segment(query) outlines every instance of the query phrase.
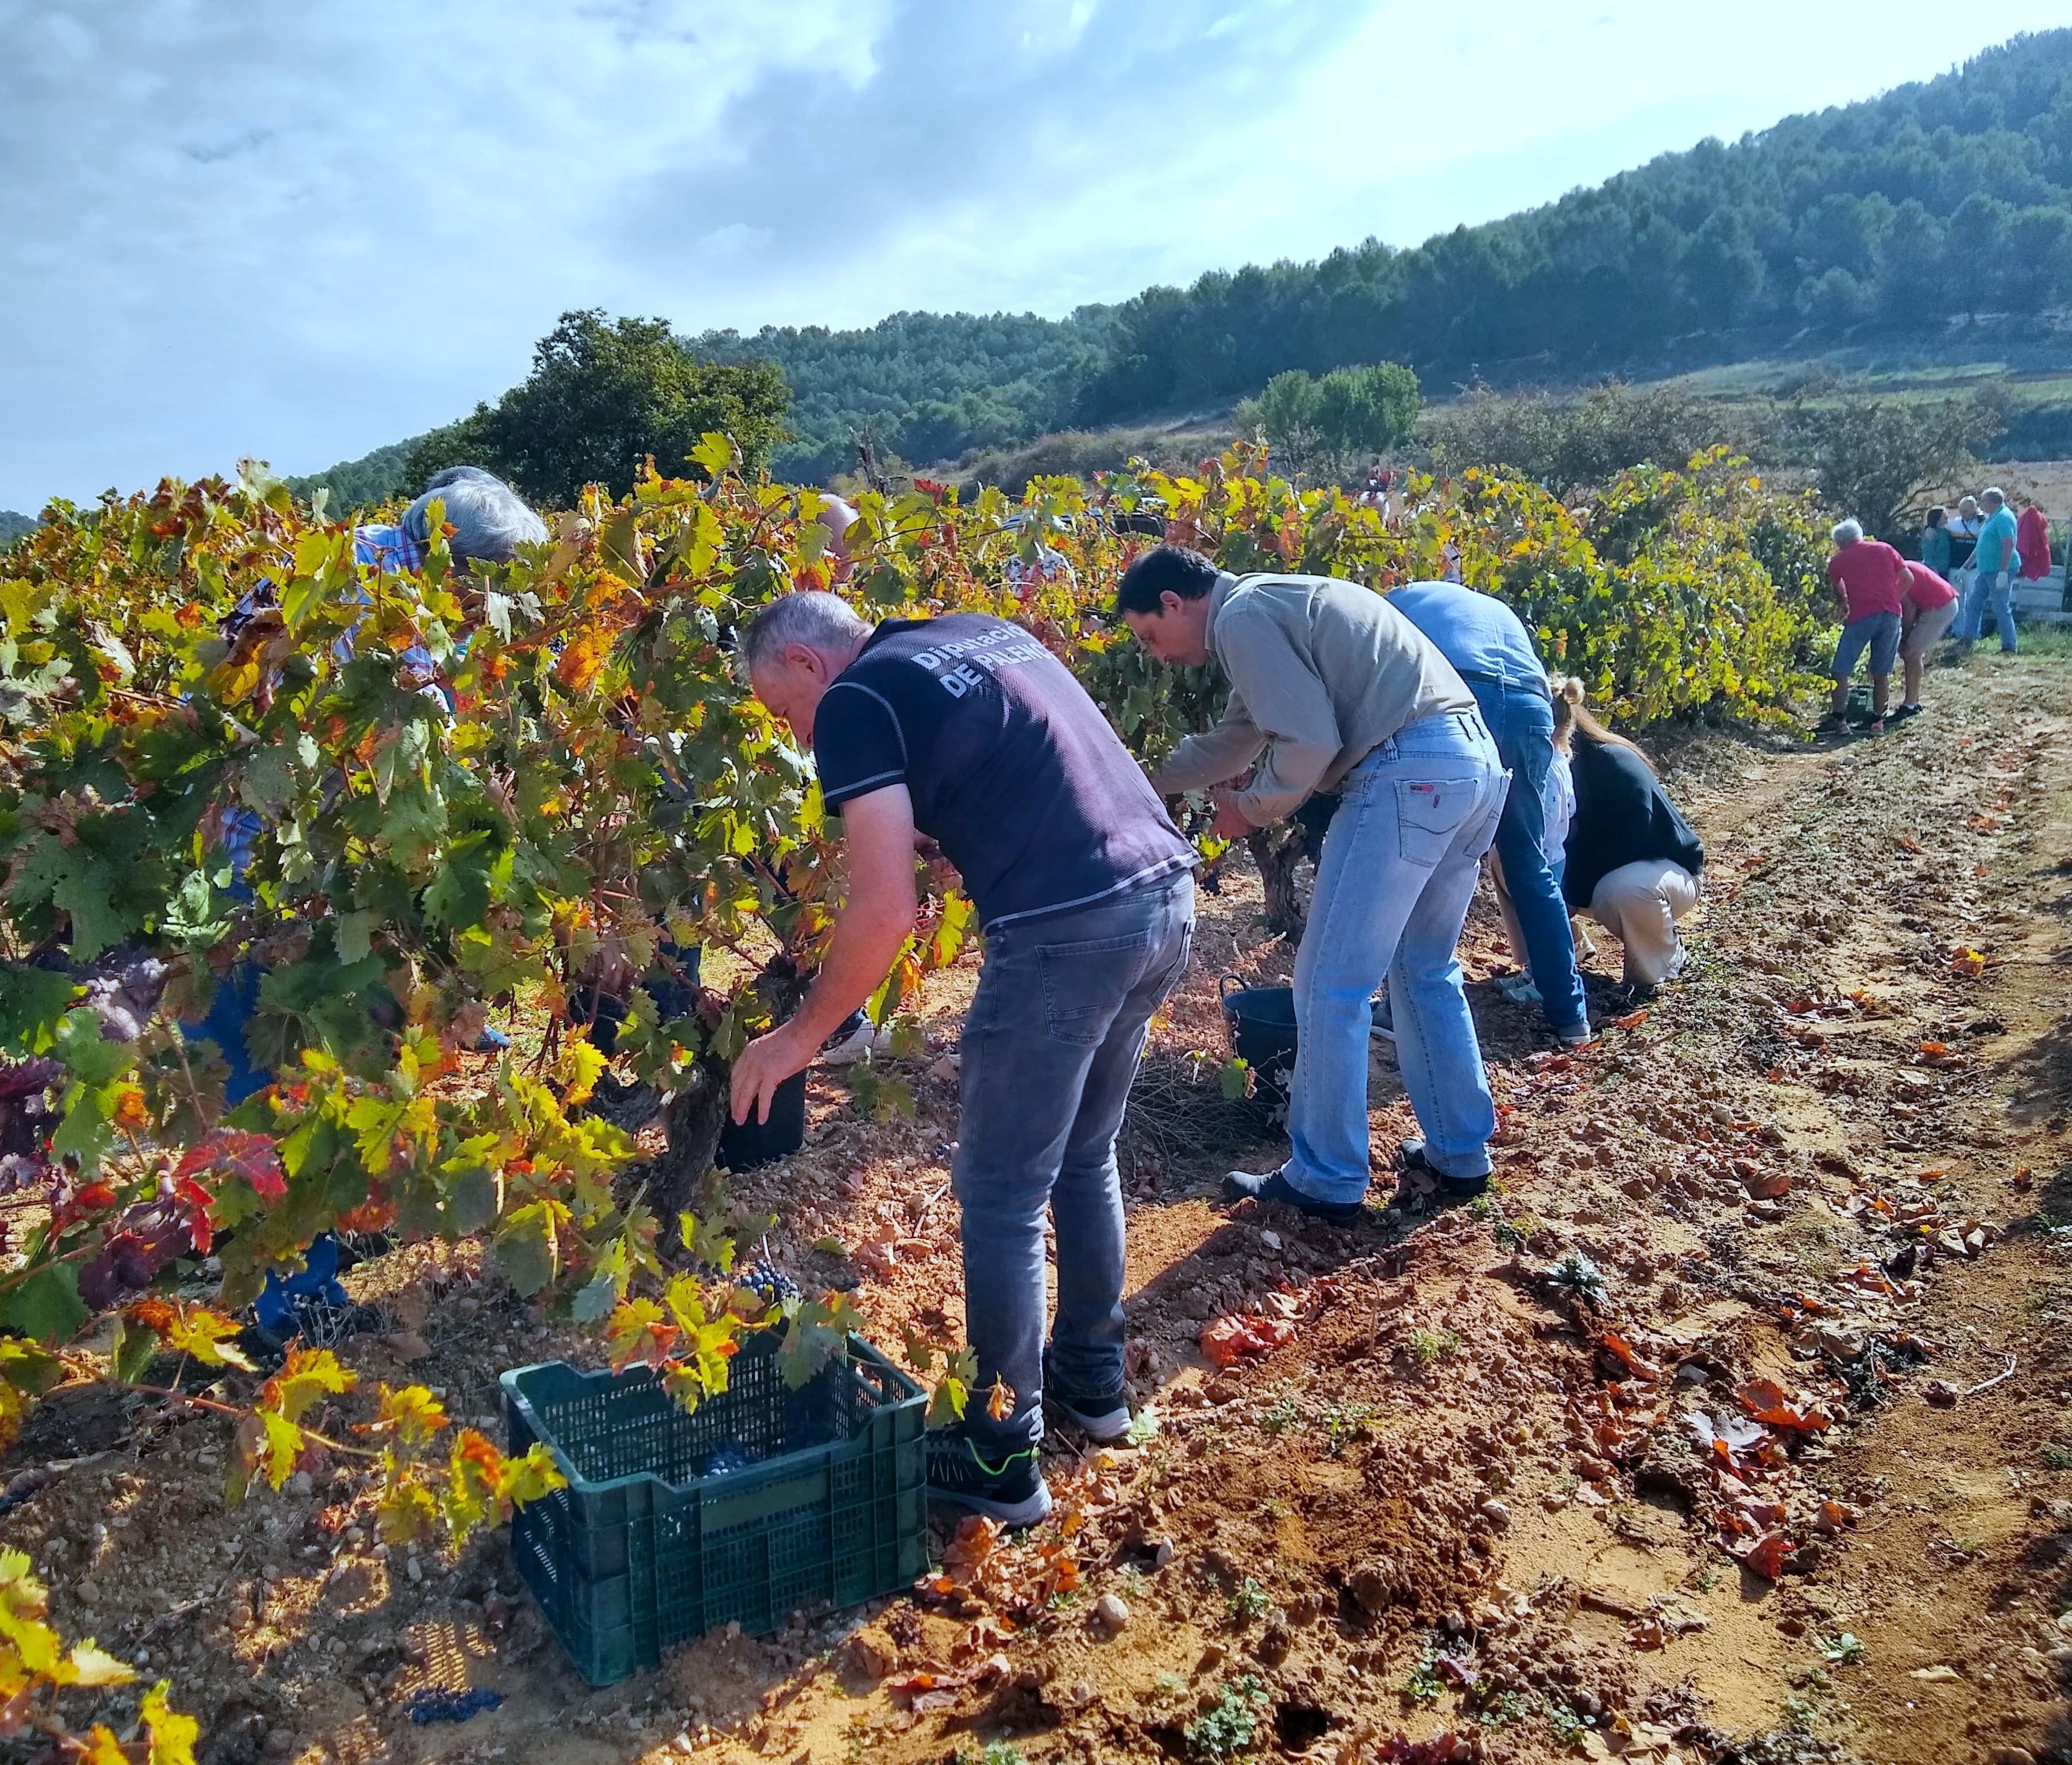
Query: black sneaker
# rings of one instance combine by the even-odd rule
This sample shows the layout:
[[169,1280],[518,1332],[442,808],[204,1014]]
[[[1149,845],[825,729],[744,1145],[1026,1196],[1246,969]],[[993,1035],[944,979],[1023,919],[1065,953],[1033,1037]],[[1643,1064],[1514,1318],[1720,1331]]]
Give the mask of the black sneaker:
[[1469,1201],[1486,1193],[1489,1181],[1488,1174],[1466,1179],[1451,1177],[1430,1164],[1422,1141],[1406,1141],[1400,1143],[1397,1162],[1399,1170],[1421,1172],[1429,1175],[1437,1183],[1441,1196],[1448,1201]]
[[1046,1404],[1097,1443],[1108,1444],[1123,1439],[1133,1422],[1126,1393],[1120,1384],[1108,1393],[1096,1395],[1074,1389],[1057,1376],[1047,1349],[1043,1360],[1043,1397]]
[[1919,704],[1912,705],[1902,704],[1889,713],[1887,721],[1891,723],[1906,720],[1921,714],[1922,708]]
[[1052,1501],[1038,1467],[1038,1448],[1034,1445],[1011,1452],[996,1463],[984,1458],[962,1427],[929,1430],[924,1436],[927,1489],[931,1500],[986,1514],[1012,1528],[1034,1525],[1049,1517]]
[[1308,1216],[1340,1224],[1357,1222],[1363,1213],[1363,1203],[1330,1203],[1309,1197],[1294,1188],[1279,1170],[1262,1175],[1236,1171],[1227,1173],[1224,1181],[1225,1196],[1234,1200],[1248,1198],[1289,1206]]

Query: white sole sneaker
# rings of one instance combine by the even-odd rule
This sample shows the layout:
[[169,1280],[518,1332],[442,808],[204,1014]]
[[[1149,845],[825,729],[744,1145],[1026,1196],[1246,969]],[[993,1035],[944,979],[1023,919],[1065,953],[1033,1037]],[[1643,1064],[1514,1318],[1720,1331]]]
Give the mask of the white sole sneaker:
[[1086,1434],[1092,1441],[1101,1444],[1112,1444],[1124,1438],[1132,1426],[1133,1417],[1125,1401],[1119,1401],[1113,1409],[1096,1412],[1085,1411],[1057,1397],[1046,1393],[1046,1402],[1058,1413]]
[[816,1056],[816,1064],[828,1067],[846,1066],[874,1055],[890,1051],[891,1039],[890,1032],[880,1029],[866,1021],[853,1031],[824,1046]]

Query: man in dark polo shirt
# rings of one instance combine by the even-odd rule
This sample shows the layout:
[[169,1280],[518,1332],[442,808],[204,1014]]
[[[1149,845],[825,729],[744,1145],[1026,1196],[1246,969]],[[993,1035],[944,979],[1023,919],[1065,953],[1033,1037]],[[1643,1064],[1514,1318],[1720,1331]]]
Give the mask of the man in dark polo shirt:
[[[881,984],[915,924],[916,833],[931,837],[962,875],[985,933],[985,962],[961,1040],[961,1120],[952,1179],[963,1214],[967,1328],[984,1388],[1001,1378],[1015,1393],[1011,1413],[996,1421],[975,1402],[963,1426],[930,1434],[927,1478],[932,1494],[1020,1526],[1042,1519],[1050,1503],[1038,1466],[1043,1400],[1099,1441],[1118,1438],[1130,1424],[1123,1383],[1124,1220],[1113,1147],[1151,1016],[1184,971],[1192,928],[1194,854],[1098,709],[1063,665],[1020,627],[976,614],[865,624],[835,595],[802,591],[771,603],[747,630],[743,648],[756,696],[812,746],[825,802],[842,814],[849,862],[849,895],[815,985],[795,1018],[747,1047],[732,1070],[734,1119],[765,1116],[776,1084],[809,1063],[823,1038]],[[1055,1327],[1046,1343],[1045,1208],[1055,1225],[1058,1294]]]

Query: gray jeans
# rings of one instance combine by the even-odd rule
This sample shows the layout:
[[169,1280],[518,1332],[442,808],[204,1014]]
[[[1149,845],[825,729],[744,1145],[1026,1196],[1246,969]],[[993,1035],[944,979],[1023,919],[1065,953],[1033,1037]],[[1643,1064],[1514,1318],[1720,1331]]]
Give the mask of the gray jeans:
[[[987,934],[985,966],[961,1039],[961,1120],[952,1179],[961,1209],[968,1337],[978,1357],[980,1383],[966,1417],[972,1438],[989,1458],[1039,1441],[1046,1306],[1045,1208],[1055,1224],[1058,1297],[1051,1358],[1058,1376],[1075,1393],[1092,1397],[1119,1392],[1123,1384],[1124,1232],[1115,1145],[1151,1017],[1182,974],[1189,954],[1195,895],[1192,875],[1183,872],[1079,911],[1001,927]],[[1013,1413],[999,1422],[986,1415],[980,1393],[998,1376],[1016,1393]]]

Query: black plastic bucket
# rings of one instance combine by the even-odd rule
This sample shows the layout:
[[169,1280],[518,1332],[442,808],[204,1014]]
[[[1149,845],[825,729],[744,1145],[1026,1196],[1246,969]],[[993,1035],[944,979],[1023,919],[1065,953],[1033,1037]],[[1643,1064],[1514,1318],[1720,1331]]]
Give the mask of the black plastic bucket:
[[1255,1075],[1254,1101],[1271,1112],[1285,1109],[1296,1053],[1297,1033],[1293,989],[1288,986],[1244,987],[1235,977],[1224,976],[1222,981],[1222,1008],[1233,1054],[1247,1062]]
[[739,1172],[797,1151],[804,1145],[807,1072],[803,1070],[780,1083],[772,1096],[767,1121],[758,1122],[752,1115],[746,1121],[737,1125],[729,1114],[723,1123],[717,1150],[717,1162],[730,1171]]

